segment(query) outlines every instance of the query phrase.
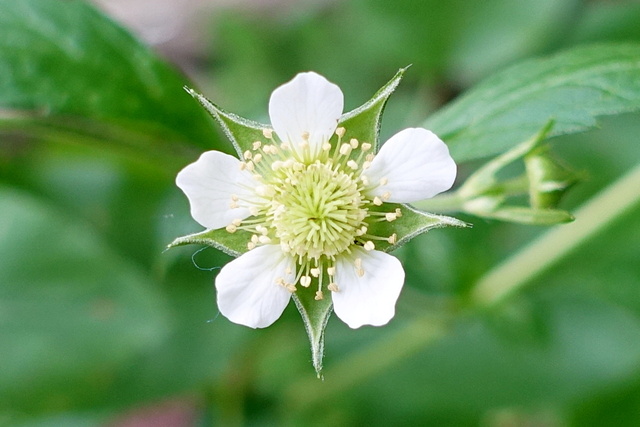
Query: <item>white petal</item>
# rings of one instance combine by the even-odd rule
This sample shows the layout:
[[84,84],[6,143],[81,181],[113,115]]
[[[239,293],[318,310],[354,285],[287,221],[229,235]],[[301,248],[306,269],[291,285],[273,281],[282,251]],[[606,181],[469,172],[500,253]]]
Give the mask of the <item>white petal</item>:
[[382,196],[389,191],[390,197],[385,201],[397,203],[408,203],[429,198],[441,192],[448,190],[454,183],[457,169],[446,145],[434,133],[422,128],[408,128],[394,135],[386,142],[373,160],[369,169],[364,172],[371,184],[377,184],[382,180],[388,184],[381,185],[370,193],[374,196]]
[[[263,328],[270,325],[279,318],[287,305],[291,296],[290,292],[276,282],[279,277],[290,283],[294,281],[295,266],[291,258],[284,255],[281,250],[279,245],[266,245],[253,249],[227,264],[216,277],[217,301],[220,312],[232,322],[255,328]],[[287,274],[288,267],[291,271]]]
[[[364,325],[380,326],[388,323],[395,313],[395,306],[404,282],[404,270],[397,258],[383,252],[375,250],[369,252],[357,247],[350,257],[338,257],[336,261],[336,272],[335,279],[339,290],[331,294],[336,315],[350,327],[354,329]],[[355,258],[361,258],[363,275],[359,275],[354,264]]]
[[216,229],[227,226],[234,219],[243,219],[250,216],[249,209],[245,207],[231,208],[232,195],[255,202],[259,200],[257,196],[253,190],[258,184],[248,171],[239,169],[240,161],[234,157],[217,151],[209,151],[202,154],[197,161],[187,166],[177,174],[176,183],[186,195],[190,203],[192,217],[203,226],[210,229]]
[[298,74],[295,78],[274,90],[269,101],[269,114],[274,131],[283,142],[289,142],[298,146],[303,140],[303,134],[308,133],[310,146],[315,149],[332,136],[336,128],[343,109],[343,94],[338,86],[328,81],[324,77],[312,72]]

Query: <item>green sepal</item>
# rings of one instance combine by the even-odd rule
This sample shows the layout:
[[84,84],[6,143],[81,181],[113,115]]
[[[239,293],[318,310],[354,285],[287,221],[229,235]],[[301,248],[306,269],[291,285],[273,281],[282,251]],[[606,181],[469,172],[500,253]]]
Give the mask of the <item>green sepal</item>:
[[167,246],[167,249],[190,244],[194,244],[207,245],[215,248],[233,257],[237,257],[248,251],[247,244],[250,240],[252,234],[243,230],[238,230],[234,233],[230,233],[224,228],[221,229],[207,230],[177,238]]
[[[294,301],[303,321],[310,343],[312,358],[312,362],[318,378],[322,378],[322,373],[324,350],[324,335],[326,326],[333,310],[331,292],[324,292],[324,298],[321,300],[315,300],[315,293],[313,287],[317,282],[313,281],[310,288],[306,288],[300,289],[292,295]],[[326,290],[326,274],[323,286]]]
[[552,209],[556,207],[566,192],[579,181],[579,176],[559,160],[551,156],[549,145],[543,145],[533,150],[524,157],[524,162],[529,180],[529,194],[531,206],[535,208],[548,209]]
[[368,233],[376,236],[387,237],[396,232],[397,238],[396,244],[392,244],[384,240],[378,240],[374,241],[376,249],[386,252],[390,252],[405,244],[413,238],[432,229],[450,226],[457,227],[467,227],[471,225],[452,217],[424,212],[416,209],[409,205],[401,204],[386,203],[376,209],[383,212],[393,212],[396,208],[400,208],[402,216],[391,222],[383,221],[372,224],[369,228]]
[[224,110],[219,107],[204,96],[185,86],[185,90],[198,101],[221,126],[225,134],[230,140],[240,159],[242,158],[243,154],[246,150],[251,150],[253,142],[260,140],[264,140],[263,130],[269,128],[269,126],[261,123],[250,120]]
[[381,118],[386,103],[391,94],[395,91],[408,67],[399,70],[390,81],[385,84],[371,99],[359,107],[349,112],[342,115],[339,121],[339,126],[344,127],[346,131],[344,140],[348,141],[351,137],[363,142],[367,142],[373,145],[374,152],[378,152],[379,140],[379,134]]

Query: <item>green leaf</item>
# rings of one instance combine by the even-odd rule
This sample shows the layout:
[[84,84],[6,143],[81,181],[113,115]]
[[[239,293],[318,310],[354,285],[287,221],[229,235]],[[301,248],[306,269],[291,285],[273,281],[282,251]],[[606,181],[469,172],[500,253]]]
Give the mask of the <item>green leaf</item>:
[[175,142],[204,147],[210,146],[213,137],[210,119],[179,89],[187,82],[183,77],[127,32],[83,1],[69,0],[63,3],[43,0],[0,0],[0,122],[4,128],[18,129],[37,137],[46,137],[51,133],[62,133],[62,137],[89,137],[108,142],[109,146],[122,146],[151,155],[158,155],[159,148],[171,153],[176,153]]
[[552,119],[555,123],[551,136],[579,132],[596,126],[595,117],[640,110],[640,45],[628,44],[610,44],[577,48],[546,58],[526,61],[512,67],[488,79],[451,104],[429,118],[424,125],[438,134],[450,147],[453,157],[459,162],[486,157],[504,152],[535,133]]
[[91,230],[63,216],[48,206],[22,193],[0,186],[0,330],[0,410],[19,410],[33,414],[67,409],[67,402],[83,402],[106,387],[115,373],[164,339],[168,323],[165,301],[147,278],[129,262],[113,253]]

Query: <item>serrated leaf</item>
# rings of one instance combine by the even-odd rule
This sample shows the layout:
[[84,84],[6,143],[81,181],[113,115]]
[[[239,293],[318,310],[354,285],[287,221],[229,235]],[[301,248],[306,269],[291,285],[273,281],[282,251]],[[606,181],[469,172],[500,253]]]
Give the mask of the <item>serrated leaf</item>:
[[488,79],[428,119],[423,125],[438,134],[448,145],[456,161],[467,161],[502,153],[536,132],[552,119],[555,124],[550,136],[579,132],[596,126],[595,117],[640,110],[640,44],[611,44],[575,48],[547,58],[524,61]]
[[109,147],[124,147],[157,156],[159,149],[174,154],[176,142],[203,147],[211,147],[212,125],[204,112],[179,90],[187,80],[165,63],[153,52],[112,21],[84,1],[70,0],[63,2],[32,0],[0,0],[0,120],[4,128],[16,129],[34,136],[46,138],[51,132],[63,134],[60,139],[75,137],[83,142],[87,136],[103,142],[108,141]]

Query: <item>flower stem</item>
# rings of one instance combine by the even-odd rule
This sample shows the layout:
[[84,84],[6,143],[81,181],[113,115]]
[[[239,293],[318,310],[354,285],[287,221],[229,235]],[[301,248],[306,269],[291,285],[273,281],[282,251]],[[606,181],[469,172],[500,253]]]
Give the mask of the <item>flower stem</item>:
[[640,164],[589,201],[575,213],[576,220],[572,223],[554,228],[533,242],[528,246],[490,271],[476,283],[472,297],[479,305],[486,305],[496,303],[502,300],[507,296],[556,263],[578,246],[601,231],[610,223],[640,201]]

